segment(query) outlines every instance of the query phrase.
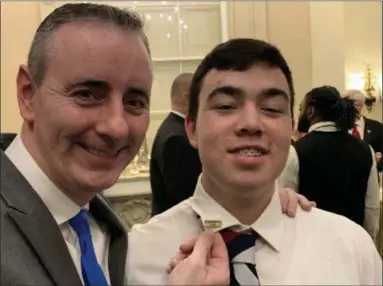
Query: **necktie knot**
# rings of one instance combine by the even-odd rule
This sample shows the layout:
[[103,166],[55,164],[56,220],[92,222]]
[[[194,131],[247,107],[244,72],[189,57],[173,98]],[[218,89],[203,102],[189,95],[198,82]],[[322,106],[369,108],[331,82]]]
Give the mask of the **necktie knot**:
[[69,223],[79,236],[88,233],[90,233],[89,218],[87,210],[83,209],[81,209],[79,213],[75,216],[69,220]]
[[229,255],[229,259],[232,260],[238,255],[243,252],[254,247],[255,245],[256,240],[258,236],[254,231],[249,232],[251,233],[243,232],[236,232],[229,229],[225,229],[220,231],[221,234],[226,244],[228,251]]

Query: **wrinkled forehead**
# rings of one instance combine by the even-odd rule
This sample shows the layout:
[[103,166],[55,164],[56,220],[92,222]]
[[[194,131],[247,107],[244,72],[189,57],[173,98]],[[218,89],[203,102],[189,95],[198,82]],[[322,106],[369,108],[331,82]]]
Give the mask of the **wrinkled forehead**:
[[89,77],[106,81],[112,83],[126,83],[131,81],[141,84],[149,85],[152,81],[152,70],[150,57],[138,33],[131,31],[124,31],[116,27],[99,23],[92,25],[88,22],[80,22],[63,25],[56,34],[52,47],[54,56],[50,61],[48,68],[49,74],[53,75],[57,78],[65,79]]

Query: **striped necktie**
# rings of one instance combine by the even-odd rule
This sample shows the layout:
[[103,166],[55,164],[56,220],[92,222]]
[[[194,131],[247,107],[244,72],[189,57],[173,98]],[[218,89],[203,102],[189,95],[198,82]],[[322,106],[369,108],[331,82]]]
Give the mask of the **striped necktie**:
[[220,231],[220,232],[226,244],[228,250],[230,263],[230,286],[247,285],[260,285],[259,278],[256,269],[255,260],[255,242],[257,238],[257,234],[254,232],[250,233],[242,233],[236,232],[226,229]]

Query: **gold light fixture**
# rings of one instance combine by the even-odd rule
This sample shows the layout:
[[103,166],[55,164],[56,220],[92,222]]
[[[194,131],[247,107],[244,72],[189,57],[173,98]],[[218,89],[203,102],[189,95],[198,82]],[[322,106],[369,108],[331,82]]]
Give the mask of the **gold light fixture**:
[[371,112],[373,105],[376,103],[377,99],[377,94],[381,101],[381,93],[379,85],[376,84],[373,80],[371,69],[370,65],[367,65],[365,75],[364,91],[365,93],[365,105],[368,111]]
[[141,178],[145,178],[149,177],[149,171],[150,157],[149,155],[147,142],[146,137],[138,153],[135,157],[133,161],[126,168],[121,175],[120,178],[124,179]]

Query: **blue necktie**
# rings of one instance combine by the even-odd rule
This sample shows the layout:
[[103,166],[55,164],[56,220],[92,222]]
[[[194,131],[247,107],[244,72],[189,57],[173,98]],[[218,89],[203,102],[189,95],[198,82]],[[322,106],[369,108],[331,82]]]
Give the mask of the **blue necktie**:
[[105,276],[99,264],[98,264],[91,236],[89,223],[89,219],[87,210],[82,209],[76,216],[69,220],[69,223],[76,232],[78,236],[78,240],[80,245],[81,251],[81,260],[82,274],[85,286],[108,286]]
[[255,256],[255,243],[257,238],[257,234],[253,232],[249,234],[245,233],[241,233],[232,231],[228,229],[220,230],[220,232],[226,244],[228,251],[230,263],[230,286],[253,285],[260,285],[259,278],[256,269],[254,260]]

